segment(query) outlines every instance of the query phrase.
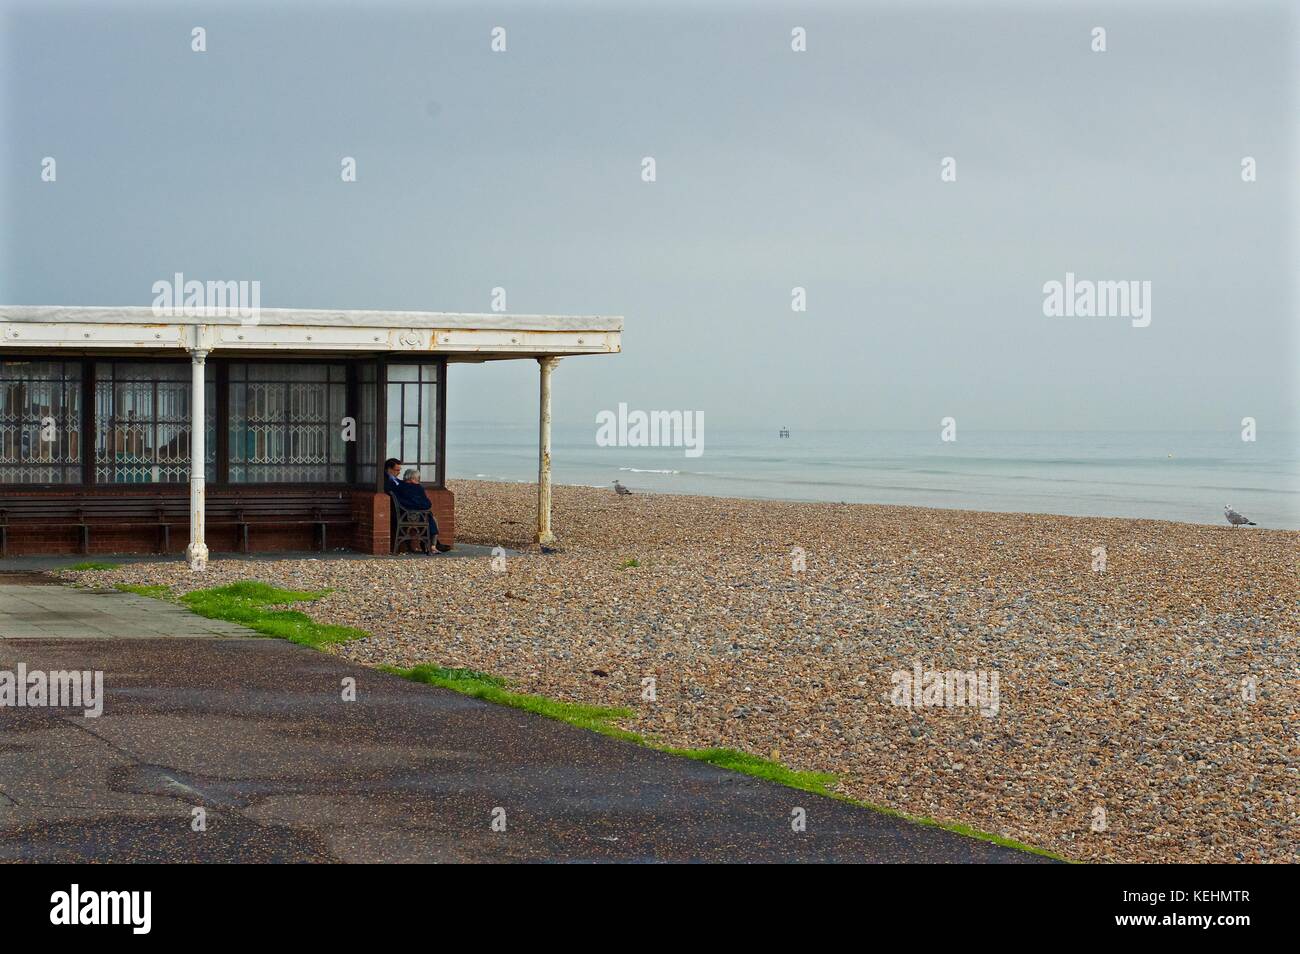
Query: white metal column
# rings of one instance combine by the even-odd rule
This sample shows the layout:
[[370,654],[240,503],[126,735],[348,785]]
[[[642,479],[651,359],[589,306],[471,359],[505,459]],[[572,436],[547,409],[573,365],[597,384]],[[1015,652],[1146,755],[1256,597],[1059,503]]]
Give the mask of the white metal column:
[[551,374],[560,359],[556,357],[538,357],[540,377],[538,498],[536,543],[543,544],[555,543],[555,538],[551,528]]
[[190,542],[186,552],[186,559],[192,571],[204,571],[209,556],[205,540],[205,364],[207,350],[196,348],[191,351],[192,366],[191,433],[190,438],[192,454],[190,473]]

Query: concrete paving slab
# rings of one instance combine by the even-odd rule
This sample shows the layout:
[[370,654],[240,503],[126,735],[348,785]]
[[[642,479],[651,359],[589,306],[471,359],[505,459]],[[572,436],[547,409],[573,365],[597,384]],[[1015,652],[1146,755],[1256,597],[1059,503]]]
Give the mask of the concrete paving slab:
[[93,590],[64,586],[15,585],[0,583],[0,639],[66,638],[89,639],[107,638],[214,637],[233,638],[259,635],[250,630],[227,622],[199,617],[182,607],[135,594],[109,590]]

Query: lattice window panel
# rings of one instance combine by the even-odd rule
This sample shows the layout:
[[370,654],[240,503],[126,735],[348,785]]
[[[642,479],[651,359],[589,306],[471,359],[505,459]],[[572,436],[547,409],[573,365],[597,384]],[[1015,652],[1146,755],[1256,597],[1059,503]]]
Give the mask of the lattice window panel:
[[0,483],[81,483],[81,370],[78,362],[48,362],[0,361]]
[[341,436],[346,402],[346,370],[344,365],[279,365],[243,364],[230,367],[230,450],[229,477],[232,482],[342,482],[346,480],[346,448]]
[[[96,367],[95,396],[96,443],[95,480],[101,483],[181,483],[189,481],[191,454],[191,423],[192,369],[190,363],[142,362],[100,362]],[[216,434],[215,429],[215,384],[208,380],[205,395],[205,470],[208,480],[215,479]]]

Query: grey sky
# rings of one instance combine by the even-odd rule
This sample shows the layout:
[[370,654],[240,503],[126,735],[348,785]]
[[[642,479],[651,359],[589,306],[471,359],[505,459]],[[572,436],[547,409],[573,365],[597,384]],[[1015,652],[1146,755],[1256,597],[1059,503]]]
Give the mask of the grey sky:
[[[0,302],[148,305],[152,282],[172,276],[261,280],[263,306],[488,311],[493,286],[507,288],[509,311],[625,314],[624,355],[564,361],[556,377],[556,420],[579,424],[623,400],[640,409],[702,409],[712,425],[932,428],[951,414],[966,428],[1234,428],[1248,414],[1265,426],[1296,428],[1300,350],[1296,330],[1297,16],[1288,3],[666,5],[648,2],[568,5],[1,3],[3,124],[0,128]],[[1072,271],[1081,278],[1150,280],[1153,322],[1044,318],[1041,286]],[[460,419],[530,421],[535,413],[535,366],[453,367],[450,411]],[[808,288],[808,313],[790,312],[790,289]],[[356,156],[359,182],[340,181],[341,157]],[[489,30],[507,28],[508,53],[490,52]],[[191,27],[206,27],[208,53],[190,52]],[[808,29],[808,52],[790,51],[791,27]],[[1106,27],[1108,52],[1089,51],[1092,27]],[[57,158],[58,182],[40,182],[42,157]],[[1241,182],[1242,156],[1258,160],[1258,182]],[[658,182],[640,181],[641,157],[656,158]],[[942,157],[957,158],[957,182],[940,182]]]

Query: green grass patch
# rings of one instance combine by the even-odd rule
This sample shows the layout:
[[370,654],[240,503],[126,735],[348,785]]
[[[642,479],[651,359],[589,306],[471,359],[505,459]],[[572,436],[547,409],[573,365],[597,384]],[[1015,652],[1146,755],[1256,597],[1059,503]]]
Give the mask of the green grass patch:
[[79,571],[110,570],[119,568],[121,564],[112,562],[90,561],[83,561],[64,568],[70,571]]
[[708,763],[718,767],[769,780],[791,787],[827,797],[836,797],[831,788],[837,783],[834,774],[816,772],[798,771],[766,758],[751,755],[737,750],[724,748],[690,749],[659,748],[666,753]]
[[451,669],[425,664],[406,669],[384,666],[378,668],[411,680],[453,690],[485,701],[521,709],[610,736],[631,741],[644,742],[640,736],[614,725],[613,720],[632,717],[635,713],[625,708],[596,706],[561,701],[542,696],[514,692],[507,688],[504,680],[470,669]]
[[164,600],[170,599],[170,590],[168,586],[162,584],[150,585],[118,583],[113,586],[118,591]]
[[207,594],[215,598],[226,598],[243,600],[261,605],[278,605],[296,602],[307,602],[319,599],[326,595],[329,590],[311,591],[303,591],[282,589],[259,581],[249,580],[210,589],[193,591],[190,596]]
[[368,636],[366,632],[355,628],[317,622],[299,611],[274,608],[285,604],[317,600],[329,591],[299,591],[282,589],[254,581],[242,581],[226,586],[194,591],[182,596],[180,601],[198,615],[240,624],[264,635],[314,647],[343,642]]
[[[1047,850],[1028,845],[1006,837],[983,831],[961,823],[939,822],[929,818],[920,818],[904,814],[901,816],[918,823],[930,825],[955,833],[1041,856],[1064,862],[1071,863],[1069,859]],[[862,803],[867,807],[877,807]]]

